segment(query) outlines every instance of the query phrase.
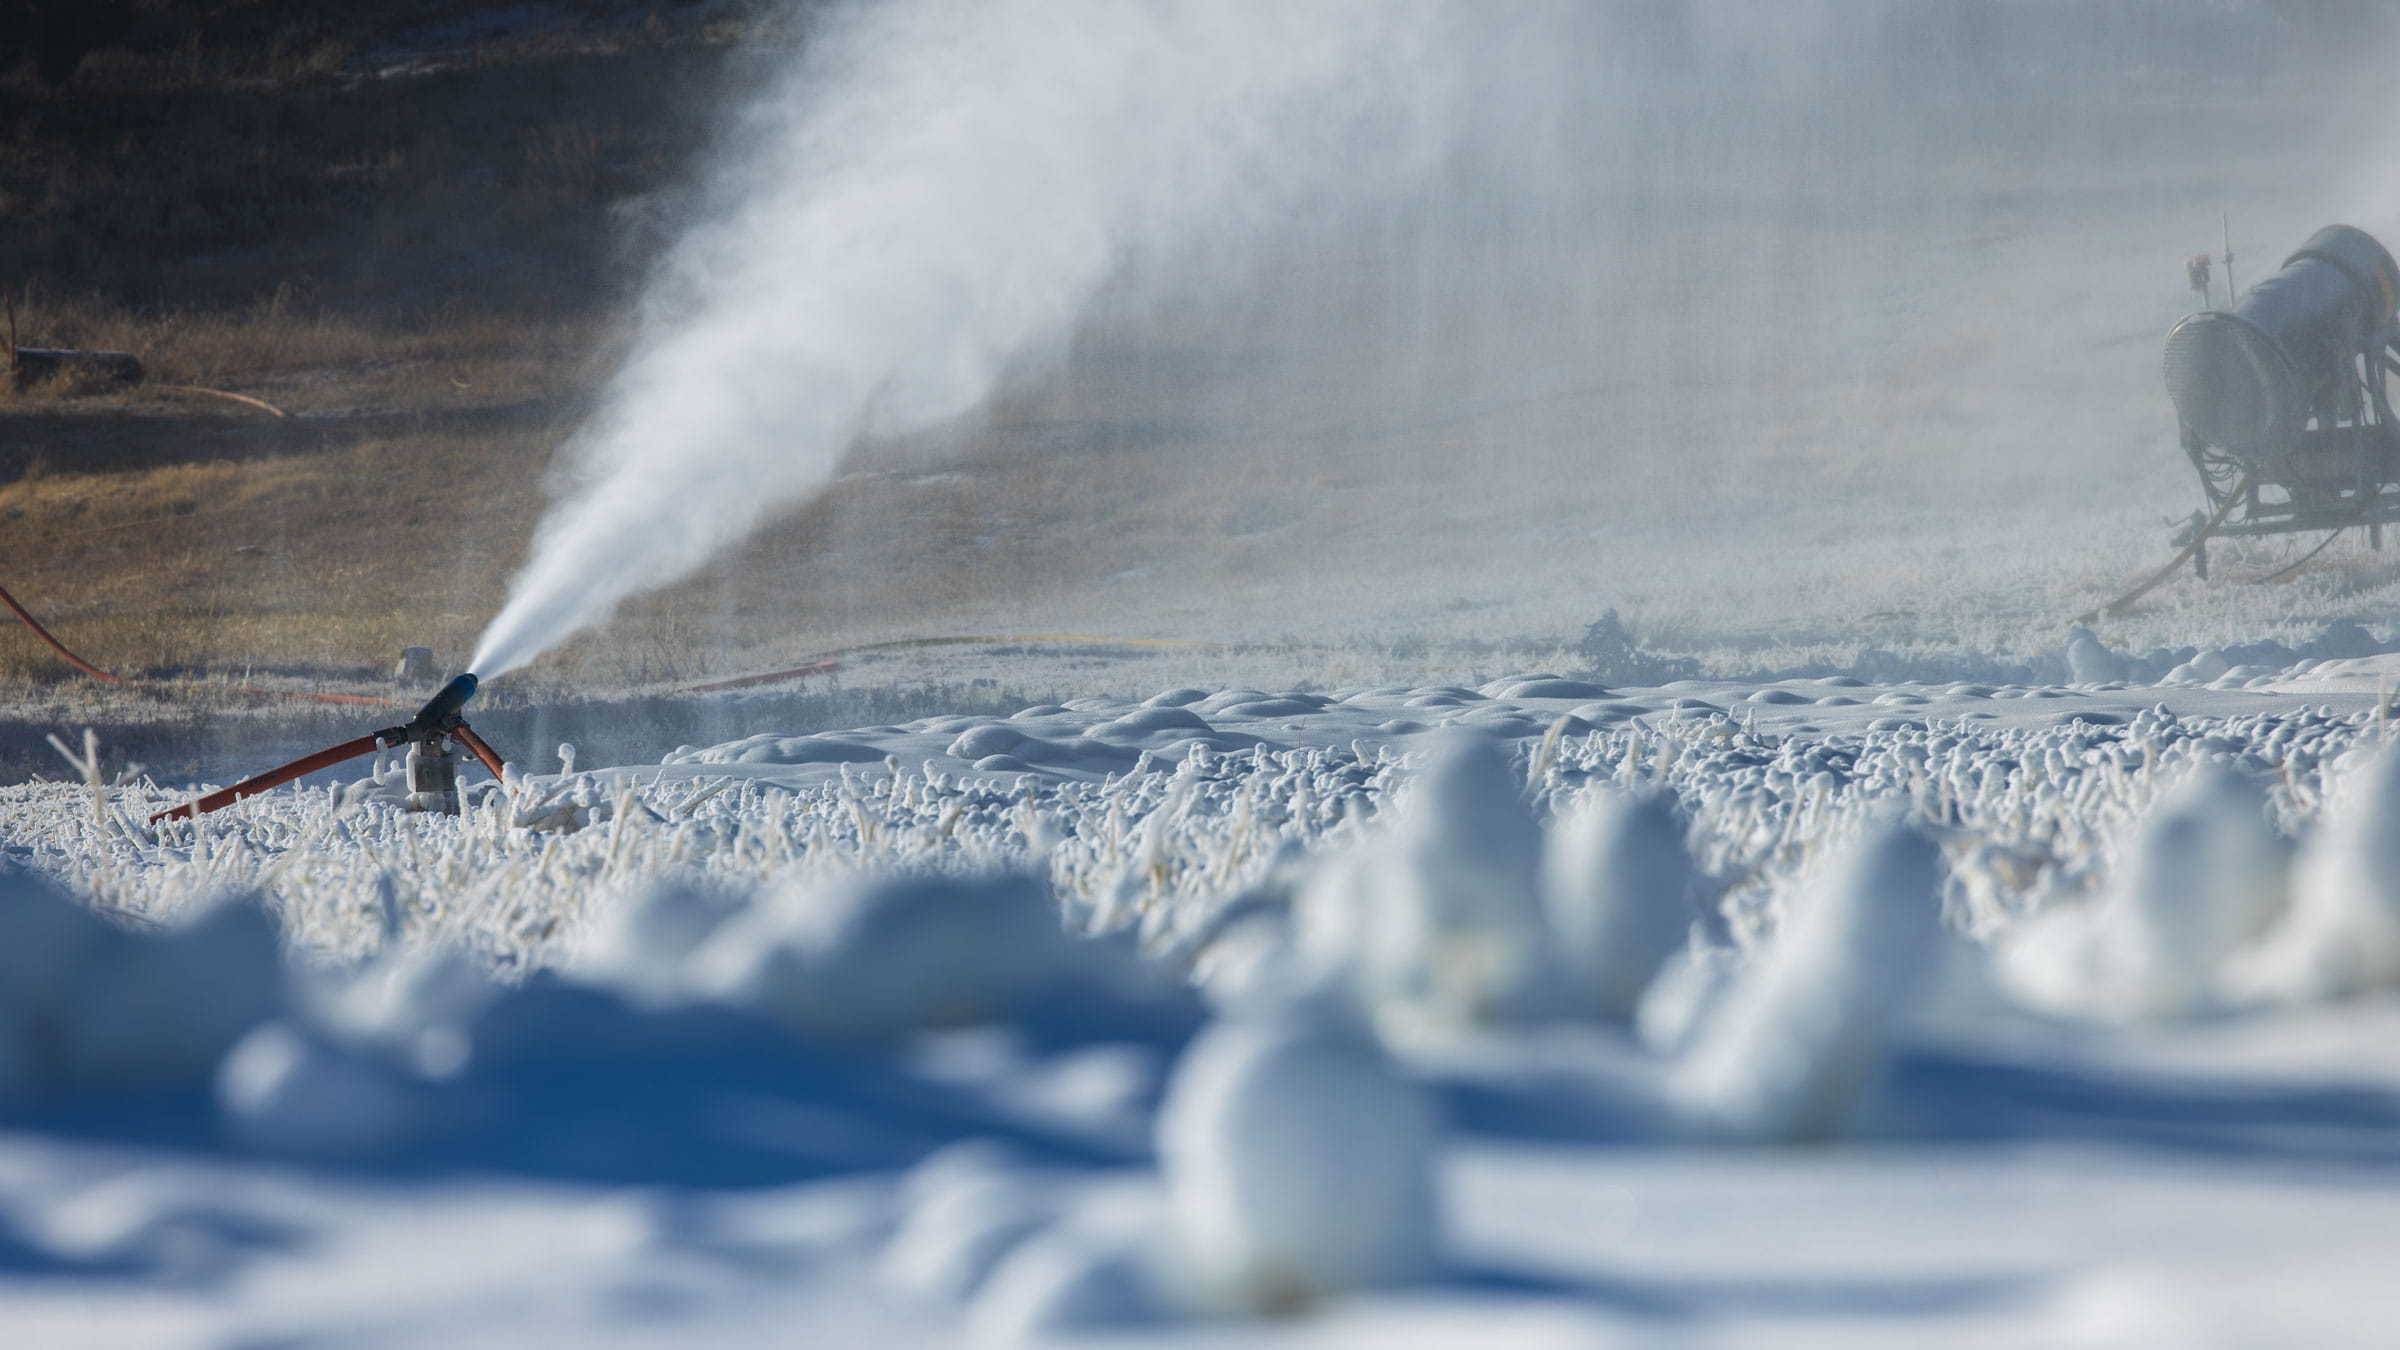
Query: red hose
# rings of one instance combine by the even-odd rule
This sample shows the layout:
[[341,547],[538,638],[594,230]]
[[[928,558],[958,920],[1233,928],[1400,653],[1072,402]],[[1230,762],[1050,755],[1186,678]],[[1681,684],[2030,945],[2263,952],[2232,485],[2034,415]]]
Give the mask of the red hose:
[[[169,818],[192,818],[272,789],[300,777],[375,750],[384,744],[383,733],[373,733],[311,754],[149,817],[150,825]],[[463,745],[489,770],[495,779],[504,782],[503,762],[493,749],[462,722],[451,728],[450,734]]]
[[460,723],[452,729],[452,736],[466,746],[494,777],[505,785],[505,778],[501,758],[480,737],[464,724]]
[[303,698],[321,702],[340,704],[391,707],[407,706],[404,702],[376,696],[265,689],[234,685],[235,691],[266,696]]
[[675,693],[692,693],[732,689],[770,683],[830,672],[839,668],[839,662],[828,659],[811,662],[797,667],[682,686]]
[[131,686],[132,682],[98,668],[86,662],[64,646],[50,633],[12,596],[4,588],[0,588],[0,601],[20,619],[43,641],[71,665],[88,676],[104,682]]
[[[127,687],[161,687],[152,682],[132,680],[112,674],[89,663],[64,646],[45,628],[4,588],[0,588],[0,601],[32,630],[38,637],[73,667],[90,677],[105,682]],[[396,700],[375,696],[268,689],[234,685],[234,691],[264,697],[289,697],[336,704],[398,707],[406,705]]]
[[373,733],[313,753],[201,797],[192,802],[154,814],[148,821],[152,824],[171,818],[188,818],[229,805],[235,801],[262,793],[310,773],[377,750],[379,735]]

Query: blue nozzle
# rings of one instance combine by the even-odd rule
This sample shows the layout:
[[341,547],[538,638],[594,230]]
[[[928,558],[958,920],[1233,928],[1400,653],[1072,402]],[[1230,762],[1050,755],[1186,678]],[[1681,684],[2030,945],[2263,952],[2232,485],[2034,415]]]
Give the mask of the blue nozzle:
[[434,727],[456,717],[466,701],[472,697],[478,686],[479,680],[473,673],[463,673],[450,680],[412,719],[410,726]]

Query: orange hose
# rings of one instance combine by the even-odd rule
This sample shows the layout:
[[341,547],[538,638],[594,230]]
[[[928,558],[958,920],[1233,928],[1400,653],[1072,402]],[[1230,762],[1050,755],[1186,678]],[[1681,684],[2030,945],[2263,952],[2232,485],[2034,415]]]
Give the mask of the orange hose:
[[279,419],[288,419],[290,415],[282,409],[259,398],[223,390],[197,386],[162,384],[154,384],[149,386],[153,391],[211,396],[247,405],[264,411]]
[[64,646],[45,628],[11,595],[4,588],[0,588],[0,600],[44,642],[75,668],[89,676],[104,682],[122,685],[130,685],[135,683],[98,668],[85,661]]
[[758,685],[830,672],[839,668],[839,662],[828,659],[811,662],[797,667],[682,686],[675,693],[692,693],[731,689]]
[[256,795],[313,772],[374,751],[381,744],[378,734],[370,734],[316,752],[201,797],[192,802],[154,814],[148,819],[151,825],[168,818],[188,818],[218,809],[240,799]]
[[[28,626],[41,640],[78,671],[100,681],[127,687],[162,687],[152,682],[127,679],[101,669],[84,660],[67,648],[45,628],[4,588],[0,588],[0,602]],[[234,691],[258,696],[296,698],[336,704],[398,707],[407,706],[400,701],[376,696],[271,689],[234,685]]]
[[[269,790],[303,776],[384,747],[384,732],[377,732],[322,750],[149,817],[151,825],[170,818],[192,818]],[[491,747],[462,722],[452,727],[449,734],[461,743],[505,786],[502,760]]]
[[[1166,649],[1229,650],[1232,644],[1196,640],[1116,637],[1073,633],[1041,633],[1005,635],[953,635],[890,640],[841,649],[833,655],[916,648],[967,645],[999,645],[1023,643],[1074,643]],[[786,669],[679,686],[672,691],[678,694],[717,691],[760,685],[840,670],[840,661],[829,657]]]
[[486,742],[465,724],[461,723],[452,728],[451,735],[466,746],[494,777],[505,785],[505,779],[502,761]]
[[376,696],[256,688],[248,686],[232,686],[236,691],[264,696],[301,698],[335,704],[387,707],[399,707],[408,706],[402,701]]

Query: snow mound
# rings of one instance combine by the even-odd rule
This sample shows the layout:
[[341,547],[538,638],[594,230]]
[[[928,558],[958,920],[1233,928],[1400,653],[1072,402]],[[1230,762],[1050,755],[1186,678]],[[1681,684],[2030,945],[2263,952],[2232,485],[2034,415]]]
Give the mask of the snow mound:
[[1384,1034],[1406,1041],[1527,1014],[1544,998],[1551,976],[1540,882],[1542,831],[1526,799],[1523,782],[1505,754],[1489,738],[1460,734],[1443,745],[1415,781],[1412,797],[1391,830],[1320,873],[1300,899],[1304,940],[1320,964],[1341,970]]
[[2136,830],[2114,885],[2094,903],[2038,914],[2005,942],[2003,970],[2011,987],[2028,1003],[2051,1012],[2121,1021],[2183,1018],[2216,1010],[2227,998],[2227,965],[2237,952],[2258,940],[2281,913],[2285,902],[2287,851],[2266,818],[2267,800],[2256,784],[2227,766],[2203,765],[2159,802]]
[[1219,1021],[1194,1044],[1176,1071],[1159,1122],[1159,1149],[1178,1245],[1195,1285],[1210,1306],[1249,1312],[1292,1311],[1341,1292],[1418,1281],[1433,1272],[1440,1241],[1433,1169],[1437,1130],[1432,1107],[1368,1039],[1324,1016],[1287,1009]]
[[1941,950],[1940,857],[1931,841],[1906,829],[1886,826],[1854,842],[1810,891],[1797,899],[1773,945],[1739,981],[1675,1070],[1674,1095],[1692,1128],[1705,1137],[1760,1141],[1815,1141],[1842,1134],[1928,984]]
[[972,878],[857,875],[815,885],[785,884],[719,927],[692,954],[688,975],[692,993],[754,1012],[802,1038],[833,1041],[887,1038],[910,1031],[1005,1018],[1081,972],[1047,886],[1025,875]]
[[205,1083],[222,1055],[252,1027],[274,1015],[284,1001],[284,969],[274,928],[254,903],[230,898],[181,923],[152,932],[120,931],[34,876],[0,868],[0,997],[0,1102],[107,1090]]
[[1010,1252],[1057,1217],[1058,1199],[982,1149],[964,1156],[954,1147],[927,1160],[911,1173],[907,1202],[895,1232],[883,1251],[876,1271],[883,1284],[910,1297],[956,1306],[970,1301]]
[[1682,829],[1663,800],[1603,792],[1550,833],[1544,857],[1543,892],[1563,1008],[1618,1024],[1629,1024],[1644,993],[1668,958],[1688,940],[1695,914],[1696,871],[1684,843]]
[[2244,961],[2235,982],[2248,995],[2273,1001],[2310,1001],[2351,998],[2400,986],[2400,746],[2356,753],[2335,787],[2336,803],[2325,826],[2306,843],[2294,871],[2290,915]]
[[337,1160],[371,1159],[397,1154],[411,1141],[420,1123],[421,1104],[401,1075],[298,1024],[275,1020],[252,1030],[222,1061],[216,1077],[217,1102],[236,1143],[256,1151],[298,1157]]
[[1055,1337],[1127,1331],[1177,1319],[1181,1313],[1148,1233],[1124,1224],[1074,1216],[1045,1228],[1010,1249],[967,1311],[971,1340],[984,1345],[1018,1345],[1053,1342]]

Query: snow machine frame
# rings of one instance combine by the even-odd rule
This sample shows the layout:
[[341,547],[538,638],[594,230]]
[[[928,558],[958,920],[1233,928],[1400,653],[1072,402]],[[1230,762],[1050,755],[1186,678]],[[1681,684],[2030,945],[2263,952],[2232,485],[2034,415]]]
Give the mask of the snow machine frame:
[[[454,677],[405,724],[380,730],[318,751],[149,817],[151,826],[170,819],[190,819],[368,753],[403,746],[422,749],[436,756],[447,756],[450,741],[455,741],[475,756],[495,778],[505,781],[503,760],[466,723],[461,709],[479,685],[473,673]],[[446,793],[449,804],[428,808],[455,815],[457,799],[454,788]]]
[[2340,530],[2364,525],[2373,548],[2381,549],[2384,524],[2400,521],[2400,418],[2395,415],[2389,380],[2400,372],[2400,269],[2376,240],[2346,225],[2323,228],[2229,311],[2209,311],[2187,317],[2169,333],[2165,356],[2167,387],[2178,412],[2180,443],[2199,478],[2208,507],[2184,526],[2176,541],[2191,549],[2196,574],[2207,576],[2206,539]]
[[2210,515],[2235,497],[2239,498],[2213,533],[2226,536],[2263,535],[2367,526],[2376,547],[2381,548],[2381,525],[2400,521],[2400,417],[2395,417],[2386,381],[2400,374],[2400,324],[2384,329],[2346,365],[2341,411],[2313,418],[2280,463],[2261,467],[2181,426],[2182,446],[2200,479]]

